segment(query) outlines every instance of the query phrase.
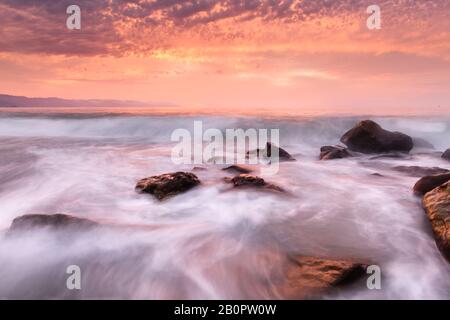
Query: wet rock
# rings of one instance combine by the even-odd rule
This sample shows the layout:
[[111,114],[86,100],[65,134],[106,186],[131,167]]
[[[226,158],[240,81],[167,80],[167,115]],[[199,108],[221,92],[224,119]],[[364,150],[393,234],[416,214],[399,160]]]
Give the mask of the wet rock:
[[413,140],[414,148],[430,149],[434,149],[435,148],[433,144],[432,144],[426,140],[422,138],[414,137]]
[[248,174],[240,174],[236,176],[230,179],[231,178],[224,178],[225,182],[232,183],[234,188],[243,188],[247,187],[254,188],[258,188],[272,190],[281,192],[285,192],[285,190],[280,187],[270,183],[267,183],[264,179],[257,176],[252,175]]
[[447,182],[427,193],[425,195],[423,199],[423,205],[431,223],[435,238],[436,244],[448,261],[450,261],[450,182]]
[[444,174],[428,176],[423,177],[419,180],[416,183],[413,188],[414,193],[418,195],[423,195],[437,187],[445,183],[450,180],[450,173],[444,173]]
[[398,132],[392,132],[385,130],[375,122],[370,120],[364,120],[366,121],[361,121],[353,128],[344,134],[341,138],[341,142],[345,144],[350,150],[365,153],[374,153],[393,152],[397,151],[402,152],[409,152],[413,147],[413,142],[411,137],[405,134]]
[[197,176],[192,173],[186,172],[177,172],[173,173],[169,173],[151,177],[145,178],[139,181],[136,186],[136,190],[139,192],[148,193],[154,195],[158,200],[162,200],[169,197],[185,192],[196,186],[200,184],[200,181]]
[[256,154],[256,156],[261,157],[271,157],[273,152],[275,154],[277,150],[278,152],[278,157],[280,161],[295,161],[295,158],[290,155],[287,151],[275,145],[270,142],[267,142],[266,147],[265,149],[255,149],[257,150],[247,152],[247,157],[248,157],[253,154]]
[[227,167],[222,169],[222,170],[237,173],[245,173],[247,174],[252,172],[254,171],[250,168],[245,166],[239,165],[232,165]]
[[379,177],[385,177],[385,176],[379,173],[373,173],[369,175],[372,175],[370,176]]
[[322,146],[320,150],[320,160],[325,160],[340,159],[349,157],[353,157],[352,156],[346,148],[339,146]]
[[288,299],[297,299],[314,298],[318,297],[322,294],[327,293],[338,288],[355,282],[366,275],[367,264],[365,264],[344,260],[325,259],[312,257],[298,256],[290,257],[290,263],[286,269],[286,277],[278,287],[283,296]]
[[266,184],[265,180],[259,177],[253,175],[247,174],[241,174],[232,178],[231,181],[235,187],[246,186],[253,186],[258,187],[265,186]]
[[450,162],[450,149],[447,149],[442,155],[441,157],[444,159],[449,160]]
[[436,167],[431,167],[411,166],[397,166],[392,168],[392,169],[406,174],[410,176],[416,177],[420,177],[434,175],[442,174],[450,172],[450,170],[442,168]]
[[39,214],[28,214],[15,218],[12,223],[9,229],[11,231],[24,230],[32,228],[46,227],[57,228],[62,228],[73,227],[83,229],[90,228],[99,224],[91,220],[87,219],[64,214],[55,214],[51,215]]

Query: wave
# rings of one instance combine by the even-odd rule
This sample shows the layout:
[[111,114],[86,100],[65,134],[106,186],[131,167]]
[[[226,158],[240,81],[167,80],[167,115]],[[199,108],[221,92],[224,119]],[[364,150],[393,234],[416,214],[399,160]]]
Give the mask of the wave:
[[[215,128],[220,130],[241,128],[245,130],[250,128],[261,129],[280,129],[281,144],[299,144],[316,146],[322,144],[338,143],[339,137],[355,124],[359,120],[365,119],[361,117],[303,118],[293,120],[287,119],[263,119],[254,117],[184,116],[111,116],[82,118],[54,117],[48,118],[0,117],[0,136],[21,137],[61,137],[84,138],[136,138],[157,143],[170,142],[171,133],[178,128],[189,129],[192,133],[194,121],[202,121],[204,129]],[[419,137],[428,140],[438,149],[448,148],[447,144],[450,139],[450,117],[445,118],[425,117],[420,118],[416,117],[374,117],[373,119],[387,129],[401,131],[413,137]]]

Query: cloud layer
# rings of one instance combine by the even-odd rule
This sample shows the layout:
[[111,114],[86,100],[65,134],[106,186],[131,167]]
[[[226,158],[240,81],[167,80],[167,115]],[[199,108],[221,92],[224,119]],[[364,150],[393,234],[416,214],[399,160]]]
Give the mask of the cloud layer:
[[[352,37],[355,43],[368,36],[365,28],[366,10],[371,1],[361,0],[220,0],[197,0],[193,1],[177,0],[80,0],[76,1],[32,0],[1,0],[0,5],[0,19],[2,26],[0,33],[0,51],[9,52],[65,54],[69,55],[128,54],[151,54],[154,50],[170,49],[189,45],[193,46],[242,45],[250,45],[304,42],[304,35],[315,36],[315,41],[325,42],[335,34],[339,37],[342,32]],[[414,42],[419,39],[436,51],[448,50],[449,43],[444,41],[448,36],[450,3],[446,0],[427,1],[399,0],[381,0],[376,3],[382,8],[383,26],[379,40],[385,42],[393,41],[400,44],[418,46]],[[70,31],[65,28],[66,8],[76,2],[82,9],[82,31]]]
[[[0,91],[12,94],[34,96],[59,96],[69,98],[104,98],[171,101],[178,104],[254,106],[279,104],[294,107],[300,105],[318,106],[397,105],[437,105],[450,107],[450,4],[448,0],[199,0],[0,0]],[[73,4],[80,5],[82,13],[82,30],[67,30],[66,25],[66,8]],[[369,30],[366,26],[366,8],[375,2],[381,7],[382,30]]]

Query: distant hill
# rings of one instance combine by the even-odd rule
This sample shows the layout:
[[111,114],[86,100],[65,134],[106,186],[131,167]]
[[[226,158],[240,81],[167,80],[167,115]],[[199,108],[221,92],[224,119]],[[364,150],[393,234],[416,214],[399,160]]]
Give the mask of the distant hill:
[[80,100],[64,99],[52,97],[46,98],[31,98],[23,96],[17,96],[0,94],[0,108],[3,107],[140,107],[163,106],[173,106],[173,104],[152,102],[146,102],[127,100]]

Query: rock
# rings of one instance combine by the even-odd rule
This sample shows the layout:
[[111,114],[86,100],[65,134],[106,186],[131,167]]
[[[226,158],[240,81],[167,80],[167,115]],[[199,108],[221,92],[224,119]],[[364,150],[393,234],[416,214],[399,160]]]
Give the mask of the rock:
[[374,153],[393,152],[397,151],[402,152],[409,152],[413,147],[413,142],[411,137],[405,134],[398,132],[392,132],[385,130],[375,122],[370,120],[364,120],[366,121],[361,121],[353,128],[344,134],[341,138],[341,142],[345,144],[350,150],[365,153]]
[[222,169],[222,170],[227,171],[238,173],[245,173],[247,174],[253,172],[253,170],[252,169],[245,166],[239,165],[232,165],[227,167]]
[[175,173],[169,173],[151,177],[145,178],[139,181],[136,186],[136,190],[139,192],[148,193],[154,195],[158,200],[162,200],[169,197],[182,193],[189,190],[194,187],[200,184],[200,181],[197,176],[192,173],[186,172],[177,172]]
[[445,174],[427,176],[423,177],[419,180],[416,183],[413,188],[414,193],[418,195],[423,195],[437,187],[445,183],[450,180],[450,173],[443,173]]
[[413,140],[414,148],[430,149],[434,149],[435,148],[433,144],[432,144],[426,140],[422,138],[414,137]]
[[265,180],[259,177],[248,174],[239,174],[231,179],[231,181],[235,187],[246,186],[254,186],[258,187],[265,186],[266,184]]
[[385,176],[379,173],[372,173],[369,175],[376,177],[385,177]]
[[270,157],[272,156],[272,152],[278,150],[278,156],[279,160],[283,161],[295,161],[295,158],[290,155],[287,151],[275,145],[270,142],[267,142],[266,147],[265,149],[255,149],[257,150],[247,152],[247,156],[248,158],[251,154],[255,154],[259,157]]
[[342,158],[352,157],[352,156],[346,148],[339,146],[322,146],[320,150],[320,160],[343,159]]
[[449,160],[450,162],[450,149],[447,149],[442,155],[441,157],[446,160]]
[[332,290],[345,285],[350,284],[365,276],[366,274],[367,265],[345,260],[337,260],[300,256],[290,257],[291,262],[286,269],[286,276],[281,283],[277,285],[278,289],[282,296],[288,299],[295,299],[316,298],[322,294],[327,293]]
[[63,228],[71,227],[82,228],[88,228],[99,225],[97,223],[88,219],[76,217],[70,215],[62,214],[44,215],[46,214],[28,214],[15,218],[12,223],[9,229],[11,231],[24,230],[32,228],[42,227]]
[[450,261],[450,182],[447,182],[427,193],[425,195],[423,199],[423,205],[431,223],[435,238],[436,244],[448,261]]
[[411,166],[396,166],[391,169],[410,175],[408,176],[419,177],[442,174],[450,172],[450,170],[442,168],[436,167],[431,167]]
[[268,183],[262,178],[253,175],[247,174],[240,174],[236,176],[230,179],[231,178],[224,178],[225,182],[232,183],[234,188],[244,187],[248,187],[261,188],[278,191],[281,192],[285,192],[285,190],[273,184],[269,183]]

